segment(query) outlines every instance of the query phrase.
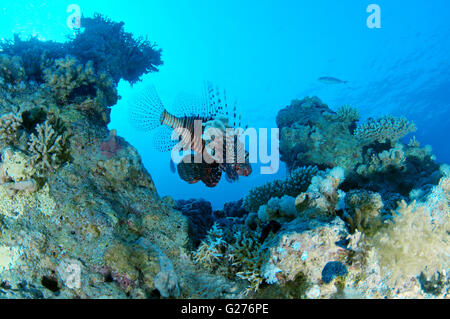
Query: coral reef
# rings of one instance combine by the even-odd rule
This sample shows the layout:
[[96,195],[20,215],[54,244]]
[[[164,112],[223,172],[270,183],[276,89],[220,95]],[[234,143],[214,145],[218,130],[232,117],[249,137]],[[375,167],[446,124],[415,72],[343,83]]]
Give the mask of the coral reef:
[[240,225],[236,225],[225,231],[219,227],[216,222],[208,233],[206,238],[194,253],[194,260],[211,271],[224,275],[234,280],[239,279],[246,280],[249,284],[241,293],[245,296],[252,292],[256,292],[264,280],[261,270],[262,266],[267,254],[262,248],[261,244],[258,240],[255,233],[244,226]]
[[[115,85],[122,79],[132,83],[139,81],[141,75],[157,71],[157,67],[162,64],[161,55],[161,50],[147,40],[133,38],[132,34],[124,32],[124,22],[116,23],[97,13],[93,18],[82,17],[83,30],[77,32],[73,38],[68,43],[60,43],[49,41],[42,42],[35,38],[23,41],[16,34],[13,41],[3,41],[0,46],[4,54],[17,60],[22,59],[24,72],[29,80],[44,83],[44,69],[55,65],[55,60],[65,58],[69,55],[77,59],[85,66],[91,60],[97,74],[105,73],[112,77]],[[15,77],[22,73],[16,72]]]
[[366,123],[359,125],[356,129],[354,133],[359,138],[366,140],[370,142],[377,142],[382,143],[391,142],[391,144],[395,144],[399,140],[409,133],[416,131],[416,127],[414,123],[409,122],[406,118],[398,118],[390,116],[385,116],[378,119],[369,119]]
[[322,169],[338,166],[342,167],[346,170],[352,169],[357,163],[361,162],[363,150],[361,141],[353,136],[353,132],[356,126],[355,122],[358,117],[358,111],[349,107],[341,107],[336,114],[324,104],[316,97],[310,98],[308,97],[302,100],[296,100],[292,101],[291,105],[279,111],[277,118],[277,124],[280,130],[280,148],[281,160],[285,162],[289,170],[294,170],[295,168],[307,165],[315,165]]
[[401,280],[408,280],[417,276],[423,271],[426,275],[431,275],[438,271],[445,271],[449,268],[448,259],[448,255],[450,252],[448,240],[448,233],[450,229],[450,224],[447,219],[446,224],[442,225],[433,225],[429,214],[425,206],[419,206],[414,202],[409,205],[403,201],[399,205],[394,219],[386,228],[379,232],[370,239],[370,246],[376,249],[380,262],[381,270],[388,274],[391,281],[395,283]]
[[93,67],[93,63],[90,61],[84,65],[79,64],[77,60],[71,56],[67,56],[66,58],[57,59],[52,66],[44,70],[44,79],[47,86],[51,88],[55,95],[55,97],[59,104],[63,105],[69,103],[69,97],[75,89],[79,89],[83,86],[87,88],[94,83],[95,83],[96,79]]
[[301,167],[291,172],[291,174],[284,180],[276,180],[250,190],[248,194],[244,198],[243,205],[248,211],[257,212],[260,206],[266,204],[272,197],[281,197],[285,195],[294,196],[307,189],[312,178],[318,171],[317,167],[308,166],[306,167]]
[[123,79],[133,84],[138,81],[142,74],[158,71],[157,67],[162,64],[161,55],[161,50],[155,48],[155,45],[144,39],[134,39],[131,33],[125,32],[123,28],[124,22],[117,23],[112,21],[101,15],[97,14],[92,18],[82,17],[81,22],[85,31],[77,33],[74,39],[67,44],[69,53],[75,56],[84,64],[92,60],[97,71],[106,71],[113,79],[116,84]]
[[[114,130],[108,130],[110,107],[118,101],[117,85],[121,78],[134,84],[144,74],[156,71],[161,62],[161,51],[150,43],[125,32],[122,23],[116,23],[98,15],[82,21],[84,28],[67,43],[42,42],[36,39],[7,41],[1,44],[0,69],[0,298],[346,298],[448,298],[448,267],[450,218],[450,166],[437,163],[430,146],[422,147],[414,137],[407,145],[400,140],[416,127],[406,119],[387,116],[358,125],[359,111],[351,106],[340,106],[335,113],[317,97],[295,100],[279,112],[276,120],[280,130],[280,151],[289,171],[286,178],[255,187],[239,201],[225,204],[223,209],[214,211],[208,200],[161,198],[137,151]],[[229,124],[220,118],[205,125],[224,130]]]
[[189,233],[191,234],[190,238],[192,239],[194,247],[198,247],[202,239],[204,239],[207,233],[213,225],[214,221],[214,216],[213,216],[211,203],[206,201],[202,199],[198,200],[194,199],[188,200],[180,200],[176,201],[176,208],[181,211],[183,215],[187,217],[189,221]]

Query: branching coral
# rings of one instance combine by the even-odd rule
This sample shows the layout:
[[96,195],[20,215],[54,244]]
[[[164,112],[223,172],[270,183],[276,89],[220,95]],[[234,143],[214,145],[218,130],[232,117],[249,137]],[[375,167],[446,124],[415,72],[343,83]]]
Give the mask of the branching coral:
[[36,126],[37,136],[33,133],[28,144],[29,146],[29,151],[32,155],[31,160],[33,165],[41,171],[49,170],[52,171],[58,168],[61,163],[61,157],[63,154],[66,141],[64,136],[59,134],[48,121]]
[[92,60],[97,73],[105,72],[112,77],[115,84],[121,79],[134,83],[138,81],[141,75],[157,71],[157,67],[162,64],[161,55],[161,50],[147,40],[133,38],[132,34],[124,31],[124,22],[116,23],[98,14],[91,18],[83,17],[81,23],[84,30],[78,30],[73,39],[67,43],[60,43],[49,41],[43,42],[34,37],[23,42],[16,34],[13,41],[3,41],[0,46],[4,54],[11,56],[17,56],[22,59],[25,71],[29,80],[33,80],[39,83],[43,82],[43,70],[54,64],[55,60],[63,58],[68,54],[76,58],[84,64]]
[[245,296],[252,291],[257,291],[264,279],[261,272],[261,268],[267,255],[266,251],[261,249],[261,244],[258,240],[256,233],[251,231],[244,226],[237,225],[225,232],[215,223],[209,232],[206,238],[200,245],[196,252],[194,252],[194,261],[206,267],[211,271],[215,271],[223,274],[231,278],[236,277],[246,280],[250,282],[250,286],[242,292]]
[[243,205],[248,210],[252,212],[257,212],[260,206],[266,204],[272,197],[282,197],[285,195],[292,196],[296,196],[307,189],[313,176],[317,174],[318,170],[315,166],[299,167],[291,173],[285,180],[276,180],[254,188],[250,190],[248,194],[245,196]]
[[224,239],[224,233],[217,223],[214,223],[212,227],[208,232],[206,238],[201,243],[197,250],[194,253],[194,261],[198,263],[211,270],[215,270],[218,265],[218,261],[222,259],[226,250],[227,244]]
[[394,144],[403,137],[409,133],[416,131],[416,127],[415,124],[410,122],[406,119],[402,117],[398,118],[391,116],[385,116],[376,120],[374,119],[369,119],[367,123],[362,124],[357,127],[354,133],[357,137],[370,142],[374,142],[385,143],[389,141]]
[[33,37],[28,40],[22,41],[17,33],[14,36],[14,40],[10,41],[3,41],[0,46],[4,53],[10,56],[17,56],[21,58],[26,75],[28,80],[36,81],[38,83],[43,83],[43,70],[47,67],[52,64],[55,59],[62,58],[66,55],[66,49],[64,44],[48,41],[41,41],[34,37]]

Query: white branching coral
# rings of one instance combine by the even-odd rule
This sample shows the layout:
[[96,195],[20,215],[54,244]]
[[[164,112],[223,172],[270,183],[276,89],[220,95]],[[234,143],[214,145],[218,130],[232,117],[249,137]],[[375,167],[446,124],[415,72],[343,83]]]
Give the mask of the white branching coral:
[[29,150],[32,155],[31,159],[34,166],[41,170],[54,170],[58,168],[60,163],[59,157],[63,153],[63,149],[65,142],[64,137],[56,132],[50,123],[47,121],[42,124],[38,124],[36,128],[38,135],[32,134],[29,143]]
[[353,134],[360,138],[372,142],[376,142],[385,143],[389,141],[393,144],[409,133],[416,131],[416,127],[414,123],[410,122],[405,118],[398,118],[391,116],[385,116],[376,120],[374,119],[369,119],[367,123],[362,124],[357,127]]

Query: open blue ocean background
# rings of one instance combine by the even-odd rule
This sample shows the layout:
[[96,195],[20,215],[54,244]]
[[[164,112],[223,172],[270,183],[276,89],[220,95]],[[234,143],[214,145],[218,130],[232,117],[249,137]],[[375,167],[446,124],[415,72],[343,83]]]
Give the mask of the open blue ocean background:
[[[278,111],[290,103],[292,99],[316,95],[335,110],[341,105],[348,104],[359,109],[363,119],[389,114],[406,117],[416,123],[418,130],[414,135],[422,145],[431,144],[438,161],[450,163],[450,0],[423,1],[419,0],[346,0],[288,1],[262,0],[256,1],[182,0],[122,1],[2,0],[0,4],[0,39],[12,39],[14,32],[24,38],[36,35],[39,39],[62,41],[73,32],[66,25],[68,4],[79,4],[83,15],[90,17],[97,12],[105,15],[115,21],[124,21],[126,31],[149,39],[163,49],[163,65],[158,73],[146,75],[142,82],[132,87],[127,83],[121,82],[118,89],[122,99],[112,109],[112,120],[109,126],[137,148],[161,195],[170,195],[176,199],[205,198],[213,203],[214,208],[221,208],[224,202],[240,199],[252,186],[285,176],[286,170],[282,163],[276,175],[260,175],[256,166],[251,177],[240,179],[238,183],[230,184],[223,179],[216,188],[207,188],[202,184],[188,185],[169,169],[170,153],[158,153],[150,147],[149,135],[133,130],[127,118],[127,104],[135,91],[151,81],[155,84],[163,101],[170,106],[176,94],[182,91],[194,93],[200,91],[204,81],[208,80],[227,90],[230,99],[237,101],[244,123],[256,128],[276,128],[275,118]],[[369,15],[365,10],[371,2],[381,6],[381,29],[369,29],[365,23]],[[349,82],[345,84],[327,85],[316,80],[323,76],[332,76]]]

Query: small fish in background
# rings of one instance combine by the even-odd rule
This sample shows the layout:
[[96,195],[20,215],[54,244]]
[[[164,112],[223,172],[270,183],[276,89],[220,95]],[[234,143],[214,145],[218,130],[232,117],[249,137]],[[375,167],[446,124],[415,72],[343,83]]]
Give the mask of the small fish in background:
[[325,84],[344,84],[348,83],[348,81],[344,81],[333,77],[325,76],[326,77],[322,77],[318,78],[318,81]]

